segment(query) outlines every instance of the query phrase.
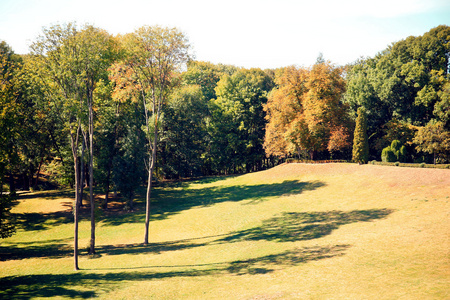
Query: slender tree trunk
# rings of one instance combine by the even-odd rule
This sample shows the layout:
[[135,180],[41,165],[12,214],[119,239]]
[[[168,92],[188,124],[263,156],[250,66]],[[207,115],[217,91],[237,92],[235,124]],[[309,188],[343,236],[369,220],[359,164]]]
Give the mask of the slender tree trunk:
[[75,270],[79,270],[78,263],[78,218],[79,196],[80,198],[79,191],[78,166],[78,157],[75,154],[74,157],[75,164],[74,162],[75,174],[75,194],[74,217],[74,266]]
[[44,156],[43,152],[44,154],[46,147],[45,143],[41,152],[42,154],[42,155],[38,168],[36,175],[36,179],[34,185],[34,189],[36,189],[38,184],[40,172],[42,165],[44,161]]
[[109,167],[108,169],[107,177],[106,182],[106,184],[105,199],[102,204],[102,208],[105,210],[107,210],[109,198],[109,193],[110,179],[111,171]]
[[153,174],[154,168],[156,161],[156,152],[157,134],[158,134],[156,129],[154,138],[153,147],[151,155],[149,162],[148,181],[147,185],[146,204],[146,211],[145,228],[144,245],[148,245],[149,230],[150,210],[151,191]]
[[36,179],[34,185],[34,189],[36,189],[38,184],[40,172],[44,159],[44,157],[42,157],[40,162],[38,168],[36,175]]
[[83,205],[84,185],[84,178],[85,173],[84,169],[85,165],[84,164],[85,144],[85,140],[83,137],[82,142],[82,148],[80,160],[79,165],[80,165],[79,174],[77,174],[75,175],[79,177],[79,184],[78,182],[79,192],[79,196],[77,201],[78,209],[79,209],[84,206]]
[[93,193],[93,136],[93,117],[92,96],[89,107],[89,143],[90,151],[89,174],[89,185],[90,195],[91,217],[91,232],[90,247],[90,251],[89,251],[91,255],[95,254],[95,203]]
[[[16,192],[16,187],[13,173],[11,172],[9,172],[9,190],[11,194],[17,193]],[[2,187],[3,177],[2,180],[0,183],[0,187]]]
[[[75,182],[75,202],[73,207],[74,223],[74,269],[79,271],[78,262],[78,216],[79,212],[80,192],[80,173],[78,165],[79,161],[77,153],[77,146],[78,142],[75,142],[72,136],[71,141],[72,151],[74,159]],[[77,141],[78,137],[79,132],[77,132]]]

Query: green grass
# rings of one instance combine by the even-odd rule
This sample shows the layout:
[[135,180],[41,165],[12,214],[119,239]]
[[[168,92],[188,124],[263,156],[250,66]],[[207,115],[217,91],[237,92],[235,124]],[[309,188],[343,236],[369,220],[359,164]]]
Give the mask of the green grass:
[[86,250],[90,234],[87,207],[80,224],[80,272],[73,271],[73,227],[70,209],[72,193],[68,190],[20,194],[18,203],[13,209],[18,221],[18,230],[15,236],[0,241],[0,298],[30,299],[51,297],[60,298],[147,299],[402,299],[448,299],[450,295],[449,222],[450,170],[417,169],[347,164],[308,165],[302,164],[287,164],[262,172],[232,177],[218,177],[186,182],[162,184],[154,189],[153,196],[149,246],[142,245],[144,230],[144,189],[136,197],[136,209],[133,213],[115,210],[97,212],[97,257],[89,257]]

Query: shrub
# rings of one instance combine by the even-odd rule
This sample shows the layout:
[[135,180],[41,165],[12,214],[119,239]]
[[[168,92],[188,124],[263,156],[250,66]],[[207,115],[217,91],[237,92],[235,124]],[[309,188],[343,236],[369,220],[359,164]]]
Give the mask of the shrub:
[[391,148],[395,153],[395,151],[399,151],[401,146],[400,141],[398,140],[393,140],[391,144]]
[[397,161],[397,156],[396,156],[394,151],[392,149],[390,145],[382,150],[382,155],[381,157],[383,162],[393,162]]
[[407,160],[407,148],[403,145],[402,147],[401,145],[398,156],[398,160],[401,162],[406,162]]
[[424,168],[425,167],[425,163],[421,163],[419,166],[420,168]]
[[398,162],[394,162],[396,163],[393,165],[398,166],[400,165],[400,162],[396,161]]
[[357,111],[358,116],[356,120],[356,125],[354,133],[354,137],[352,155],[352,161],[359,163],[367,163],[369,154],[369,149],[367,133],[367,119],[366,112],[364,108],[360,107]]

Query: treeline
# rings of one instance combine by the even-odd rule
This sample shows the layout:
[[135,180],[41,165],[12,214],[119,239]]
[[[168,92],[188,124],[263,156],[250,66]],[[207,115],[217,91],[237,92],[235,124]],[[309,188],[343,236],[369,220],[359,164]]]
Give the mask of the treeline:
[[377,160],[413,162],[445,162],[449,160],[450,138],[450,63],[450,26],[439,26],[418,37],[411,37],[393,44],[372,58],[362,58],[348,66],[337,66],[320,56],[311,67],[287,67],[274,70],[248,69],[193,60],[187,39],[179,30],[156,27],[143,27],[128,35],[113,36],[104,30],[87,25],[79,28],[73,24],[49,27],[33,42],[28,55],[16,55],[4,41],[0,45],[0,129],[0,194],[7,190],[39,188],[39,176],[44,173],[60,185],[75,186],[80,198],[84,187],[96,185],[107,195],[102,207],[107,208],[108,194],[116,190],[129,201],[128,208],[133,209],[132,197],[137,187],[147,181],[149,198],[151,181],[156,180],[251,172],[271,167],[288,157],[307,159],[351,159],[357,113],[358,109],[366,114],[365,132],[369,146],[367,155],[357,161]]

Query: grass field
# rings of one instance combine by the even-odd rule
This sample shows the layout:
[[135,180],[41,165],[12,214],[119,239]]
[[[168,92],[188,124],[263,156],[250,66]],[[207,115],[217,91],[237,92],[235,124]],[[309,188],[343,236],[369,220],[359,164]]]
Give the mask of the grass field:
[[196,181],[164,184],[154,189],[149,246],[143,246],[144,228],[144,198],[137,197],[137,210],[133,212],[116,211],[98,212],[97,239],[98,256],[91,258],[86,255],[90,231],[87,213],[80,224],[81,271],[73,272],[73,228],[71,212],[72,200],[70,191],[51,191],[20,194],[19,202],[13,209],[19,223],[17,235],[0,241],[0,298],[26,299],[43,297],[125,299],[450,299],[450,170],[419,169],[348,164],[325,164],[321,165],[287,164],[266,171],[233,177],[209,178]]

